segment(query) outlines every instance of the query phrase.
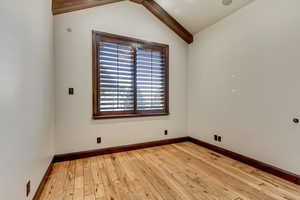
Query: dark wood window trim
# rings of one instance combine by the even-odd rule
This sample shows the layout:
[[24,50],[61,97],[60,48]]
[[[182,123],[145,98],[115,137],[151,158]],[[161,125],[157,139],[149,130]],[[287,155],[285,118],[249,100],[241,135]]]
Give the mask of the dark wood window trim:
[[[165,44],[150,42],[138,39],[123,36],[107,33],[95,31],[92,31],[93,45],[93,119],[104,119],[115,118],[136,117],[159,116],[164,116],[169,115],[169,46]],[[99,56],[98,54],[99,42],[103,40],[123,44],[129,45],[135,48],[135,52],[137,48],[150,49],[156,49],[162,51],[165,56],[164,62],[165,60],[164,71],[165,75],[164,80],[164,110],[138,111],[137,108],[137,101],[136,74],[137,65],[136,62],[136,54],[134,57],[134,66],[135,70],[134,81],[134,111],[127,112],[125,111],[118,112],[114,111],[110,112],[100,112],[98,108],[99,102],[100,89],[99,84],[99,78],[98,78],[100,71]]]

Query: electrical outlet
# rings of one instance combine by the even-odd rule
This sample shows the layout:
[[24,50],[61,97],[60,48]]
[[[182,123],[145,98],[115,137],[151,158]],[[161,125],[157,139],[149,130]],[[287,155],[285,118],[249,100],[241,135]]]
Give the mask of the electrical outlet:
[[214,135],[214,140],[217,141],[218,141],[218,135]]
[[30,193],[31,189],[31,185],[30,180],[29,180],[26,185],[26,197],[28,197]]
[[222,137],[220,136],[218,136],[218,142],[222,142]]
[[97,137],[97,143],[100,144],[101,142],[101,137]]
[[168,135],[168,130],[165,130],[164,133],[164,135]]
[[69,88],[69,95],[74,95],[74,88]]

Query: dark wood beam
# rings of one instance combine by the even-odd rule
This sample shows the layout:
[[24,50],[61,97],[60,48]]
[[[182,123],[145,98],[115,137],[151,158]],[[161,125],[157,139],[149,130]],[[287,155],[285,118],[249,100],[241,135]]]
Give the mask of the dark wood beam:
[[193,42],[193,35],[187,30],[175,19],[157,3],[153,0],[130,0],[130,1],[141,4],[142,5],[152,13],[165,24],[171,29],[175,32],[184,40],[189,44]]
[[74,11],[79,10],[85,9],[93,7],[100,6],[108,4],[118,2],[123,1],[125,0],[53,0],[52,5],[52,11],[54,15],[70,12]]
[[145,0],[128,0],[139,4],[143,4],[141,3]]
[[[178,22],[166,11],[157,3],[153,0],[129,0],[132,2],[137,3],[142,5],[152,13],[160,20],[176,33],[185,41],[189,44],[193,42],[193,35],[187,30]],[[123,1],[125,0],[53,0],[53,14],[55,15],[74,11],[93,7],[100,6],[108,4]]]

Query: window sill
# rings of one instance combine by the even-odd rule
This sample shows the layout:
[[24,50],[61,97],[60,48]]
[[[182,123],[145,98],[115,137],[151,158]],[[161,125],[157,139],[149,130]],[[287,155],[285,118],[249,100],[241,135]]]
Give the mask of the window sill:
[[110,115],[103,115],[101,116],[97,115],[93,115],[93,119],[96,120],[106,119],[123,118],[129,118],[142,117],[146,117],[163,116],[167,116],[171,114],[169,113],[145,113],[141,114],[126,114]]

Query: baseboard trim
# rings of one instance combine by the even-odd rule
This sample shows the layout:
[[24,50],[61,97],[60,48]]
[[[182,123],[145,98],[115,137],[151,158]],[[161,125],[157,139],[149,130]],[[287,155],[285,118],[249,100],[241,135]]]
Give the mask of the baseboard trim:
[[128,145],[113,147],[106,148],[94,150],[77,152],[64,154],[59,154],[54,156],[54,162],[58,162],[74,160],[84,158],[95,156],[97,156],[107,154],[116,153],[134,150],[164,145],[182,142],[188,141],[189,137],[180,137],[182,138],[178,138],[163,140],[155,141]]
[[53,162],[54,158],[53,158],[50,163],[40,183],[34,195],[32,200],[39,200],[41,195],[43,191],[47,181],[52,171],[53,167]]
[[45,174],[37,191],[33,199],[33,200],[37,200],[51,172],[53,163],[58,162],[67,161],[96,156],[107,154],[123,152],[140,149],[152,147],[183,142],[189,141],[195,144],[199,145],[223,155],[244,163],[261,170],[281,178],[296,184],[300,186],[300,175],[287,171],[271,165],[240,154],[234,152],[200,140],[192,137],[182,137],[180,138],[175,138],[171,139],[148,142],[129,145],[119,146],[87,151],[76,152],[64,154],[59,154],[54,156],[53,160]]
[[193,143],[202,146],[218,153],[249,165],[266,172],[296,184],[300,186],[300,175],[295,174],[291,172],[287,171],[271,165],[245,156],[225,149],[208,143],[188,136],[188,140]]

